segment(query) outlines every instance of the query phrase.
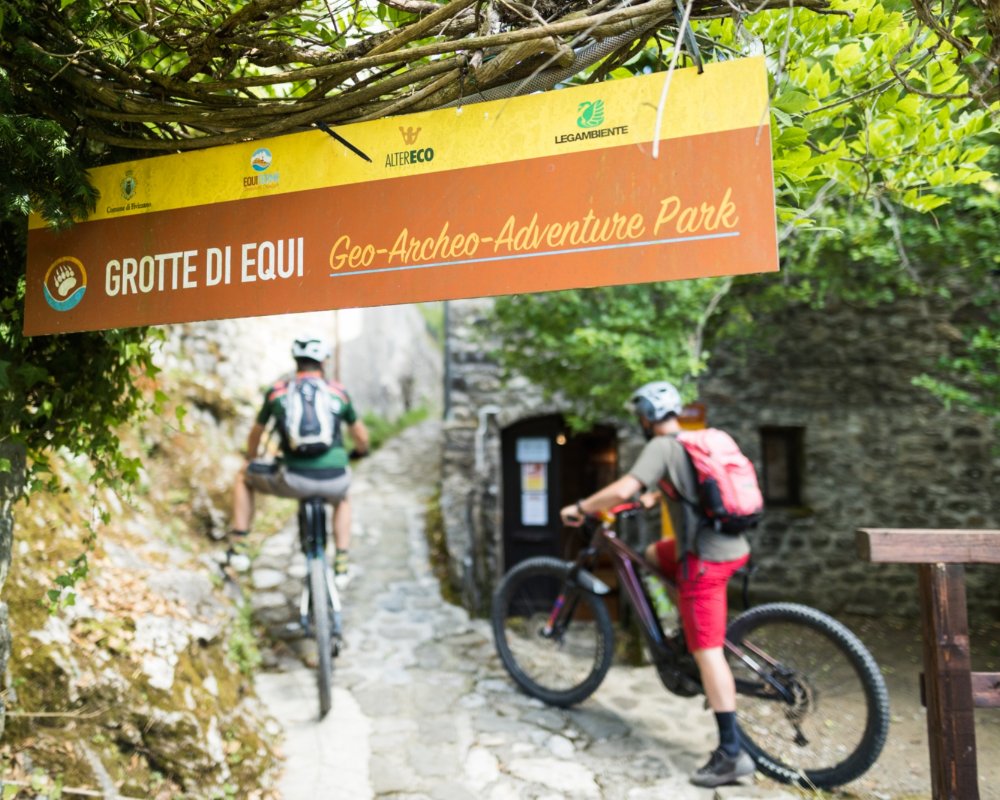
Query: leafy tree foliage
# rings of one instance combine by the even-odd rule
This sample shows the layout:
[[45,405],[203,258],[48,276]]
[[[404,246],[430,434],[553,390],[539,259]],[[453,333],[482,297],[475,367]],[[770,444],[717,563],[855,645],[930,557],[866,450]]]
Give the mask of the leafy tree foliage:
[[[121,158],[115,146],[136,154],[196,147],[430,108],[576,62],[573,49],[614,36],[624,36],[619,49],[572,80],[594,81],[665,68],[679,33],[674,4],[662,0],[481,3],[470,0],[389,0],[368,4],[328,0],[136,0],[0,0],[0,152],[7,156],[8,175],[0,194],[0,247],[4,256],[0,289],[0,436],[25,443],[38,460],[48,448],[65,446],[121,468],[110,430],[140,407],[140,384],[133,376],[152,372],[145,330],[25,340],[20,334],[23,292],[24,216],[30,205],[58,226],[85,215],[93,200],[83,168]],[[910,0],[765,0],[749,13],[720,0],[690,0],[692,25],[706,60],[760,52],[767,57],[772,84],[771,125],[780,222],[798,272],[778,300],[761,291],[757,303],[792,300],[850,287],[824,254],[848,246],[820,230],[825,225],[897,241],[899,221],[912,210],[929,212],[948,200],[952,186],[976,186],[984,180],[982,135],[996,110],[998,0],[980,0],[968,5]],[[605,384],[643,379],[667,364],[672,374],[694,376],[703,368],[719,310],[731,321],[754,313],[750,304],[730,298],[733,281],[722,280],[533,298],[501,311],[517,363],[530,372],[538,362],[540,384],[555,374],[545,367],[587,365],[588,378],[601,374],[593,355],[609,358]],[[910,289],[906,273],[888,270],[900,283],[880,286],[875,298]],[[956,356],[955,368],[990,345],[989,335],[970,338],[977,345]],[[924,381],[959,399],[943,374]],[[646,343],[650,329],[658,333],[653,350]]]
[[[696,23],[703,49],[718,58],[733,54],[764,53],[768,60],[772,91],[771,130],[782,252],[782,276],[711,279],[683,283],[607,288],[498,300],[494,327],[506,345],[499,359],[548,390],[575,398],[586,420],[619,412],[623,388],[668,374],[691,393],[715,341],[758,325],[766,312],[795,302],[819,305],[837,298],[865,304],[889,303],[901,295],[950,295],[967,307],[965,327],[952,330],[954,354],[935,375],[913,376],[916,381],[945,399],[997,414],[998,339],[997,232],[1000,196],[991,174],[1000,162],[990,151],[998,142],[995,120],[1000,106],[985,99],[981,73],[969,68],[969,52],[958,39],[927,26],[912,5],[892,1],[838,0],[826,15],[795,8]],[[989,63],[992,38],[976,39],[978,64]],[[648,68],[648,52],[618,71]]]
[[47,473],[50,454],[63,447],[70,453],[91,456],[98,480],[110,481],[133,475],[138,465],[121,454],[114,428],[131,420],[144,405],[140,377],[155,373],[146,329],[27,338],[22,335],[27,212],[31,208],[39,209],[52,224],[63,225],[86,214],[93,207],[94,195],[86,179],[81,153],[73,148],[65,131],[55,122],[24,115],[12,95],[9,76],[0,69],[0,157],[6,165],[5,179],[0,189],[0,442],[20,444],[27,450],[35,482],[53,478]]

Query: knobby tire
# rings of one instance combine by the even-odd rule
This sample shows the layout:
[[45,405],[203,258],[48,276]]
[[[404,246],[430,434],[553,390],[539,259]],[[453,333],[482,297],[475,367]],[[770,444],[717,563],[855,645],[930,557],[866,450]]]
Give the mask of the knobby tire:
[[[566,584],[572,563],[549,557],[536,557],[520,562],[504,576],[494,594],[491,615],[495,646],[505,668],[517,685],[528,694],[550,705],[566,707],[582,702],[598,688],[611,665],[614,649],[614,634],[609,613],[603,600],[582,588]],[[559,621],[567,624],[558,637],[546,638],[542,631],[553,609],[556,596],[565,589],[567,598]]]
[[324,558],[309,558],[310,601],[313,629],[317,650],[317,678],[321,718],[327,714],[332,704],[333,655],[332,657],[330,603],[326,579],[326,567]]
[[737,716],[743,743],[761,771],[779,781],[807,788],[829,789],[846,784],[864,774],[878,759],[888,735],[889,709],[887,688],[877,663],[861,641],[844,625],[816,609],[791,603],[772,603],[751,608],[729,623],[727,641],[744,648],[759,663],[767,662],[762,653],[780,664],[769,671],[794,700],[790,703],[778,698],[778,693],[727,649],[727,655],[737,682]]

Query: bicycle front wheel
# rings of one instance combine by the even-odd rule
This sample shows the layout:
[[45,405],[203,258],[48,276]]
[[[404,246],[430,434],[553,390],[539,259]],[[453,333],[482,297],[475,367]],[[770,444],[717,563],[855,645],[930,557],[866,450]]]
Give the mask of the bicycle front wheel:
[[612,664],[614,634],[608,610],[600,597],[567,582],[572,564],[548,557],[537,557],[523,561],[506,574],[494,594],[491,617],[496,648],[503,665],[513,679],[526,693],[551,705],[566,707],[583,701],[597,689]]
[[325,558],[309,558],[310,608],[316,645],[318,653],[317,676],[320,710],[320,718],[324,717],[332,705],[332,684],[333,672],[331,614],[331,607],[326,578]]
[[884,745],[889,725],[888,693],[880,669],[861,641],[842,624],[816,609],[791,603],[773,603],[752,608],[735,619],[728,627],[726,653],[738,687],[737,716],[744,744],[763,773],[777,780],[799,786],[827,789],[843,785],[862,775],[875,763]]

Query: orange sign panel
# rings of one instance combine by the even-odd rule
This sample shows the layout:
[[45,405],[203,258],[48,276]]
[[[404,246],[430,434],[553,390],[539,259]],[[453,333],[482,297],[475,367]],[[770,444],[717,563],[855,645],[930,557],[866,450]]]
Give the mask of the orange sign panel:
[[763,59],[746,59],[675,72],[665,104],[660,102],[666,75],[660,74],[345,126],[336,131],[367,159],[320,131],[93,169],[99,209],[86,221],[59,233],[32,217],[29,229],[25,331],[28,335],[630,283],[777,270],[777,254],[766,76]]

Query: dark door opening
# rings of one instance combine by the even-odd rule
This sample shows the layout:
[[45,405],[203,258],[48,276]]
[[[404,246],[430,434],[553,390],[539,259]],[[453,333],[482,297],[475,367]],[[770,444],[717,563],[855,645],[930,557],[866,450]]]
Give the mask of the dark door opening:
[[[575,557],[583,543],[578,529],[563,527],[558,514],[562,507],[590,494],[616,478],[618,465],[616,431],[611,426],[598,426],[584,433],[571,434],[562,415],[554,414],[519,421],[505,429],[501,435],[504,565],[506,571],[527,558],[543,555],[566,559]],[[617,582],[610,569],[605,570],[599,565],[599,577],[615,589]]]

